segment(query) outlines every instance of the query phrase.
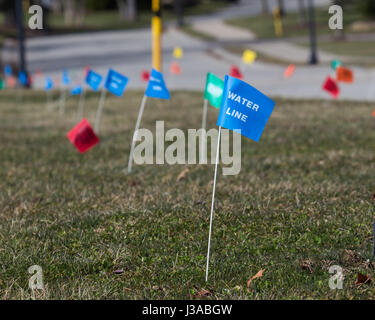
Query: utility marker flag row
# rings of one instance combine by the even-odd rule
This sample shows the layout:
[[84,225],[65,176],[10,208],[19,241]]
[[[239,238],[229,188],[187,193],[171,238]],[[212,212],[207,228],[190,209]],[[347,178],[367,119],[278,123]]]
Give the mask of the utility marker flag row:
[[99,133],[102,113],[105,99],[106,95],[106,90],[119,97],[122,96],[128,82],[128,78],[125,76],[119,73],[114,70],[110,69],[107,76],[104,86],[102,89],[101,95],[97,111],[94,129],[96,133]]
[[130,154],[128,162],[128,173],[131,173],[132,167],[133,155],[135,144],[137,140],[137,136],[141,121],[144,109],[147,101],[147,97],[154,98],[164,99],[169,100],[170,98],[170,94],[166,86],[162,73],[154,69],[152,69],[149,80],[148,85],[142,100],[134,132],[132,140]]
[[208,279],[209,263],[213,216],[216,182],[217,168],[219,160],[221,129],[223,127],[232,130],[258,142],[274,108],[275,104],[272,100],[250,85],[238,79],[226,75],[224,80],[223,97],[217,124],[219,127],[219,131],[216,158],[213,191],[211,207],[210,222],[207,254],[206,275],[206,282]]

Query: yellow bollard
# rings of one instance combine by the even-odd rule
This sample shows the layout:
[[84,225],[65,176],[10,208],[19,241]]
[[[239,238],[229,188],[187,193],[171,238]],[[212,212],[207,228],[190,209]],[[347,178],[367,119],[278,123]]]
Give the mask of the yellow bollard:
[[280,12],[280,8],[277,6],[275,6],[273,10],[274,25],[275,31],[276,36],[280,37],[283,36],[283,28],[281,16]]
[[154,14],[152,18],[152,67],[160,72],[162,72],[162,67],[161,44],[161,40],[162,22],[161,17],[160,0],[152,0],[152,10]]

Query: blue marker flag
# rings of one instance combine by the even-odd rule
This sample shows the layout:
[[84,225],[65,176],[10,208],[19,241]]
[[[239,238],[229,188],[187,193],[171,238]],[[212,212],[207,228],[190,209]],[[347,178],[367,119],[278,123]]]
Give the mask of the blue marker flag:
[[99,90],[102,79],[102,76],[99,74],[91,70],[88,71],[88,72],[85,80],[88,86],[89,85],[94,91],[98,91]]
[[243,135],[253,140],[258,142],[275,105],[275,102],[253,87],[245,82],[233,77],[225,75],[223,97],[217,125],[235,131],[239,132]]
[[20,71],[19,74],[18,78],[20,83],[23,85],[27,85],[28,83],[28,78],[26,72],[22,71]]
[[7,76],[11,76],[12,74],[12,68],[8,63],[6,66],[5,64],[4,70],[4,74]]
[[48,91],[52,89],[53,87],[53,80],[51,78],[47,77],[45,80],[45,91]]
[[67,70],[63,70],[62,81],[62,82],[64,85],[68,85],[70,84],[70,80],[69,75]]
[[146,96],[154,98],[166,99],[170,99],[170,94],[168,90],[164,81],[162,73],[161,73],[154,69],[152,69],[148,84],[148,86],[145,93]]
[[110,69],[107,76],[105,84],[105,88],[112,93],[117,96],[121,97],[124,91],[128,81],[128,78],[117,72],[111,69]]
[[71,95],[80,95],[82,92],[82,87],[81,85],[78,85],[74,86],[71,90]]

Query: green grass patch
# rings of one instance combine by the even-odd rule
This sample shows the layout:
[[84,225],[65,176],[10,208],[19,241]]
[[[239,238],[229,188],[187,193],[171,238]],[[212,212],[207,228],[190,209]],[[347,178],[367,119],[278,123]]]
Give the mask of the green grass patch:
[[[374,191],[375,171],[375,121],[371,115],[373,106],[367,103],[276,100],[276,106],[259,144],[242,138],[242,169],[238,176],[222,176],[220,166],[217,182],[210,279],[207,285],[204,280],[205,261],[214,165],[135,165],[131,176],[124,173],[142,92],[127,91],[123,99],[109,96],[105,105],[99,145],[84,155],[78,153],[64,135],[75,125],[78,98],[68,98],[65,117],[46,110],[45,95],[37,92],[25,92],[21,101],[17,101],[14,91],[0,91],[0,298],[5,299],[28,299],[33,296],[28,287],[28,268],[36,264],[43,267],[45,289],[34,294],[37,299],[186,299],[195,297],[195,287],[209,289],[212,293],[208,298],[233,299],[375,299],[375,284],[355,285],[357,271],[374,276],[374,264],[366,262],[371,256],[374,202],[371,198]],[[171,101],[149,100],[140,126],[155,131],[155,120],[164,120],[166,130],[173,128],[187,129],[201,127],[202,92],[173,92]],[[328,285],[330,265],[341,265],[345,277],[343,290],[331,290]],[[99,96],[91,93],[86,99],[85,116],[93,124]],[[218,110],[210,107],[208,115],[208,128],[215,128]],[[264,276],[253,281],[247,293],[246,282],[261,269],[265,269]],[[177,182],[177,177],[187,166],[189,170],[184,180]]]
[[[226,20],[226,22],[232,25],[250,30],[256,34],[258,38],[276,38],[272,15],[265,16],[260,14],[259,16],[245,17]],[[284,37],[308,36],[309,32],[308,21],[306,16],[305,23],[301,24],[299,20],[299,14],[295,12],[285,14],[282,20],[283,24]],[[316,30],[318,35],[334,34],[334,31],[329,29],[328,24],[329,18],[332,16],[328,13],[328,9],[315,8],[316,26]],[[344,10],[344,22],[345,28],[356,21],[360,21],[363,17],[355,7],[349,7]]]
[[[341,56],[348,57],[348,62],[356,65],[372,67],[375,66],[375,58],[373,54],[375,46],[375,41],[356,41],[334,40],[319,40],[318,45],[319,50],[321,50]],[[305,47],[309,47],[309,43],[304,41],[298,41],[294,42]]]

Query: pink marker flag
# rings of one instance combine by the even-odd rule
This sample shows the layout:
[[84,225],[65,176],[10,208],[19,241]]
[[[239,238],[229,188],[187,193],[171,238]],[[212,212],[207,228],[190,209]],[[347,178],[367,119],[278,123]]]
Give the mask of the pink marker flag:
[[84,118],[67,134],[67,136],[70,141],[77,149],[80,153],[83,153],[87,151],[94,146],[99,143],[99,139],[95,133],[94,132],[88,121]]
[[336,99],[338,96],[340,92],[340,90],[336,82],[329,76],[328,76],[325,81],[322,88],[326,91],[331,94],[332,97]]
[[293,74],[295,70],[296,66],[294,64],[290,64],[285,70],[284,73],[284,77],[287,78],[291,77]]

